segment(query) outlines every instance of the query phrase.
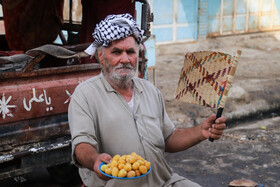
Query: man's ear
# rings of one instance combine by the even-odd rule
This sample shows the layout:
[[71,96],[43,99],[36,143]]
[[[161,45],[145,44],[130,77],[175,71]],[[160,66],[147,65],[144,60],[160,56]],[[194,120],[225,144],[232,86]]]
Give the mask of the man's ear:
[[98,55],[95,55],[96,58],[100,63],[102,66],[104,59],[103,58],[102,51],[101,50],[97,50],[96,53]]

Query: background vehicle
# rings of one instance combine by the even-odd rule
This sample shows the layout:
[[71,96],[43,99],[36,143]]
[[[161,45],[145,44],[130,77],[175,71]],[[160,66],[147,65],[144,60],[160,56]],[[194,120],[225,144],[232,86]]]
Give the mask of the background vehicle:
[[[77,175],[77,168],[71,164],[71,139],[68,124],[67,113],[68,105],[75,87],[81,82],[100,73],[100,67],[99,63],[84,63],[85,59],[90,57],[81,51],[90,44],[79,44],[75,41],[79,41],[79,31],[81,24],[72,22],[71,15],[68,22],[64,22],[59,32],[61,44],[39,46],[30,50],[22,51],[9,51],[2,36],[2,50],[6,46],[0,58],[0,180],[25,174],[33,171],[38,167],[46,167],[51,175],[59,182],[65,183],[72,179],[71,175]],[[147,1],[142,0],[143,7],[142,26],[147,36],[145,40],[149,37],[149,22],[152,21],[152,15],[149,11],[149,6]],[[140,76],[144,78],[145,65],[147,60],[142,52],[140,58]],[[72,5],[70,0],[70,15],[72,11]],[[65,30],[67,33],[67,40],[64,36]]]

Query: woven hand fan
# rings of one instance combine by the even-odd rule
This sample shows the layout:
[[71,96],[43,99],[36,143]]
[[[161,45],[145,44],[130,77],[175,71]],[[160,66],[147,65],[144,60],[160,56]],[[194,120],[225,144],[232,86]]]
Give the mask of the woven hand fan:
[[[218,109],[217,114],[217,119],[221,116],[234,76],[241,52],[239,49],[233,58],[231,55],[219,52],[208,51],[204,51],[188,53],[185,56],[184,64],[182,68],[175,96],[176,99],[184,102],[196,104]],[[214,141],[210,136],[209,141]]]

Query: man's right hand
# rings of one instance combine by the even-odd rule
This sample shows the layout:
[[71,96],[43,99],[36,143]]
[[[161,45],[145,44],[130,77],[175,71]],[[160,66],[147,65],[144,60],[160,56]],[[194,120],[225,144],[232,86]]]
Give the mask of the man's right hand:
[[112,157],[108,154],[105,153],[99,154],[97,150],[91,145],[87,143],[80,143],[82,144],[78,144],[75,149],[75,154],[77,159],[80,164],[89,169],[94,171],[99,178],[103,180],[109,180],[110,178],[104,175],[100,172],[98,168],[99,166],[102,162],[109,163],[112,159]]
[[109,154],[103,153],[101,154],[99,154],[96,156],[94,164],[93,169],[98,177],[103,180],[107,180],[106,181],[110,179],[110,178],[102,174],[99,170],[99,166],[102,162],[107,163],[109,163],[112,159],[112,158]]

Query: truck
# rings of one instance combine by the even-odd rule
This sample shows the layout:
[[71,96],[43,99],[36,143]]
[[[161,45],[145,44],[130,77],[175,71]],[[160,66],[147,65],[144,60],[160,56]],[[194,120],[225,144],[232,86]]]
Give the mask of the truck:
[[[78,84],[87,79],[100,73],[101,68],[97,62],[93,64],[88,64],[68,65],[57,67],[52,67],[34,70],[22,71],[2,72],[0,75],[0,180],[15,176],[19,176],[32,171],[37,167],[46,167],[52,175],[58,177],[57,172],[65,175],[69,177],[69,172],[74,172],[75,168],[67,164],[71,162],[71,140],[67,116],[68,105],[71,99],[71,95]],[[42,62],[47,55],[42,52],[41,53],[45,55],[40,55],[30,62],[38,61]],[[62,175],[57,180],[62,182]],[[56,171],[62,168],[63,172]]]
[[[33,172],[36,168],[45,167],[53,178],[58,182],[63,183],[71,182],[72,176],[78,176],[77,168],[71,163],[71,136],[68,124],[68,106],[76,86],[90,77],[98,75],[101,71],[100,63],[82,63],[87,54],[78,49],[81,45],[63,45],[47,44],[27,51],[21,54],[15,54],[4,57],[0,57],[0,180],[21,176],[27,173]],[[142,27],[147,31],[145,36],[149,37],[149,24],[152,20],[152,14],[149,10],[149,6],[146,0],[141,0],[142,5]],[[147,60],[142,52],[141,54],[139,70],[142,77],[145,70],[145,64]],[[71,23],[64,23],[65,28],[76,29],[78,25]]]

